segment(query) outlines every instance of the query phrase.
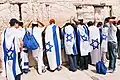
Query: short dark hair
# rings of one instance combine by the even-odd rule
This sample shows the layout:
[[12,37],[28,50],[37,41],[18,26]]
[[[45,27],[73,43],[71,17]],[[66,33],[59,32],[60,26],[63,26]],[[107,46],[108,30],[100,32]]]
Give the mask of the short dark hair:
[[36,24],[32,23],[32,27],[36,27],[34,26],[38,27],[38,24]]
[[115,19],[117,17],[113,16],[111,17],[109,18],[111,19]]
[[117,25],[120,25],[120,20],[118,20]]
[[19,26],[23,26],[23,22],[19,22],[18,24]]
[[93,26],[95,24],[91,21],[90,21],[86,24],[89,26]]
[[101,27],[102,26],[102,22],[98,22],[97,27]]
[[17,24],[18,22],[18,20],[14,18],[12,18],[9,23],[11,25],[9,26],[14,26],[16,22]]
[[108,18],[105,18],[104,22],[109,22],[110,18],[111,17],[106,17]]

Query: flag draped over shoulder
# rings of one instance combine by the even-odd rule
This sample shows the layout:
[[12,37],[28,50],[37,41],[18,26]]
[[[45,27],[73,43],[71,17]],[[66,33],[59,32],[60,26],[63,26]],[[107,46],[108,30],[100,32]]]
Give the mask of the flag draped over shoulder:
[[2,53],[4,56],[5,72],[8,80],[15,80],[16,75],[21,74],[20,68],[18,62],[18,52],[20,52],[19,47],[19,40],[17,35],[16,35],[18,31],[13,27],[11,28],[9,28],[5,29],[5,30],[2,35],[2,41],[3,39],[2,44],[2,52],[4,53]]
[[101,48],[102,52],[107,52],[108,45],[107,47],[108,43],[108,27],[104,27],[102,30],[102,39]]
[[89,54],[88,53],[90,52],[90,47],[89,38],[89,34],[88,36],[89,32],[86,26],[84,25],[78,25],[77,30],[77,41],[78,49],[81,55],[81,56],[85,56]]
[[45,35],[45,40],[46,52],[48,60],[49,66],[51,70],[55,70],[58,66],[62,64],[61,57],[61,43],[59,34],[59,30],[58,26],[57,26],[53,24],[51,25],[46,28]]
[[70,54],[77,55],[76,41],[76,35],[74,29],[71,25],[67,25],[69,26],[66,26],[63,30],[64,39],[65,51],[67,55],[72,55]]
[[100,33],[99,28],[98,28],[95,26],[90,26],[89,29],[90,45],[91,47],[91,54],[92,64],[96,64],[96,62],[101,61],[101,57],[100,48]]

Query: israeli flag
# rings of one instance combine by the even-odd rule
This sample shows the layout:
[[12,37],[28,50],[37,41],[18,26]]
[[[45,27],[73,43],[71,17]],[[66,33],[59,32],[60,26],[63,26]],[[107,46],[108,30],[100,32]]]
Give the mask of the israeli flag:
[[4,65],[5,69],[5,72],[8,80],[15,80],[16,75],[21,74],[20,68],[18,62],[18,51],[19,53],[18,39],[16,35],[15,35],[17,31],[15,28],[9,28],[7,29],[3,32],[2,41],[3,39],[2,44],[2,49],[4,57],[4,61],[5,67]]
[[72,55],[77,55],[76,41],[76,35],[74,29],[71,25],[69,25],[67,26],[63,29],[64,42],[66,55],[67,54],[68,55],[74,54]]
[[89,37],[88,32],[89,34],[87,27],[84,25],[78,25],[77,30],[77,43],[78,47],[77,45],[78,49],[78,50],[81,54],[81,56],[85,56],[89,54],[88,53],[90,52],[90,47],[89,43],[90,45],[89,41]]
[[102,30],[102,37],[101,50],[103,52],[107,52],[108,44],[108,27],[104,27]]
[[100,33],[99,28],[98,28],[95,26],[91,26],[89,27],[89,31],[90,37],[89,35],[90,40],[91,52],[91,53],[92,64],[95,64],[99,61],[101,61],[101,57],[100,48]]
[[54,24],[51,25],[46,28],[45,35],[45,39],[46,51],[49,64],[49,66],[51,70],[55,70],[56,68],[62,64],[61,55],[61,43],[59,34],[59,30],[58,26],[57,26]]

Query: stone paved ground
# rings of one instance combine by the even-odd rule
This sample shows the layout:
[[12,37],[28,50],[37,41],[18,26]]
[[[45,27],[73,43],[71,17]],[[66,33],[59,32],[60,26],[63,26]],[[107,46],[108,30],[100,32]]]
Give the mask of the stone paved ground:
[[[31,70],[28,74],[23,74],[22,76],[22,80],[120,80],[120,60],[118,60],[117,63],[117,68],[115,72],[113,73],[107,73],[107,75],[103,75],[97,74],[95,72],[95,67],[91,66],[90,64],[89,69],[88,71],[82,71],[78,70],[75,72],[70,72],[66,67],[62,67],[64,68],[60,71],[56,71],[52,73],[48,71],[45,73],[41,75],[38,75],[34,69],[32,67]],[[0,80],[6,80],[1,76],[0,76]],[[108,65],[108,61],[107,64],[105,65]]]

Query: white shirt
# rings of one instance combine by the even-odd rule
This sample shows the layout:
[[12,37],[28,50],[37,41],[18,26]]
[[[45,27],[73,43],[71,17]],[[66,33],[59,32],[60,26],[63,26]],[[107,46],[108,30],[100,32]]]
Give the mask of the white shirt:
[[113,41],[117,43],[117,39],[116,34],[117,30],[116,26],[112,25],[112,27],[109,27],[108,32],[108,41]]

